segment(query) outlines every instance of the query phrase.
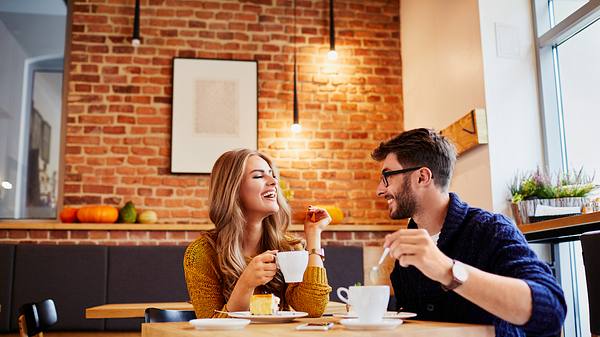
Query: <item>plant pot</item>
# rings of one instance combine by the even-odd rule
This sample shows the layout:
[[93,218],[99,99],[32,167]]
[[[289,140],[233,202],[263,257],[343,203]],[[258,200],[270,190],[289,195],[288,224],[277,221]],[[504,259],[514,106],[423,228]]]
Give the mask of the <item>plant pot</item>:
[[[536,199],[524,200],[517,203],[512,203],[511,207],[516,224],[519,225],[545,220],[569,216],[579,214],[581,214],[581,208],[590,200],[585,197],[569,197],[567,198],[541,199]],[[540,217],[535,217],[535,212],[538,205],[543,205],[557,207],[579,207],[579,212],[572,214],[555,215]]]

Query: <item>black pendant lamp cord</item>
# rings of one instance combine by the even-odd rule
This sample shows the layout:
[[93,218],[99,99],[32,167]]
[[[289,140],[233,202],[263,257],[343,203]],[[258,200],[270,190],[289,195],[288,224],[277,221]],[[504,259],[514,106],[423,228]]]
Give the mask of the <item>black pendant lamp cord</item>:
[[293,62],[293,68],[294,66],[293,73],[293,123],[298,125],[299,121],[298,103],[297,86],[297,72],[296,49],[296,4],[295,0],[293,2],[293,28],[294,32],[293,37],[294,41],[293,45],[294,47]]
[[330,0],[329,3],[329,21],[330,25],[329,29],[330,37],[330,50],[335,50],[335,34],[334,13],[334,0]]
[[132,39],[135,40],[137,39],[139,42],[140,36],[140,0],[136,0],[135,4],[134,19],[133,30],[133,34]]

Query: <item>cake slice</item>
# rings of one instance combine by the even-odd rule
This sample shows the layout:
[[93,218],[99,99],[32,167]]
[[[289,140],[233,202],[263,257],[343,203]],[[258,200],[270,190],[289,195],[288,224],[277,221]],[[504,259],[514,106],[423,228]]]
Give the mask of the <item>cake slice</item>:
[[250,304],[250,311],[252,315],[273,315],[277,313],[279,308],[280,299],[276,296],[272,294],[257,294],[252,296]]

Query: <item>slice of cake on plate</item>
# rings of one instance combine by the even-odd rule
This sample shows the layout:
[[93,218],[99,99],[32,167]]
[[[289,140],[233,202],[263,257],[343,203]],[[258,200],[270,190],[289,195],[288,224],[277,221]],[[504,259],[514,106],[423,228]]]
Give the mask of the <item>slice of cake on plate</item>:
[[272,294],[256,294],[252,296],[250,304],[250,311],[252,315],[273,315],[278,312],[279,308],[280,299],[276,296]]

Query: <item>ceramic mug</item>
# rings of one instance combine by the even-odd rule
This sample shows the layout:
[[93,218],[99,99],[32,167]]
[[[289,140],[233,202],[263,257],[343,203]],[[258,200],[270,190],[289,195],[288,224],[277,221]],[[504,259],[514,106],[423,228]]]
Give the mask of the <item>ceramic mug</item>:
[[304,273],[307,267],[308,263],[308,251],[287,251],[285,252],[278,252],[276,255],[276,262],[278,267],[282,272],[284,279],[286,283],[291,283],[302,282]]
[[336,292],[338,297],[342,302],[346,303],[346,308],[349,316],[355,316],[356,314],[352,307],[352,293],[356,290],[352,290],[358,286],[351,286],[347,288],[345,287],[339,287]]
[[352,307],[358,317],[358,321],[366,323],[375,323],[379,322],[383,319],[388,306],[390,290],[388,285],[379,286],[364,286],[352,287],[351,293],[352,301]]

